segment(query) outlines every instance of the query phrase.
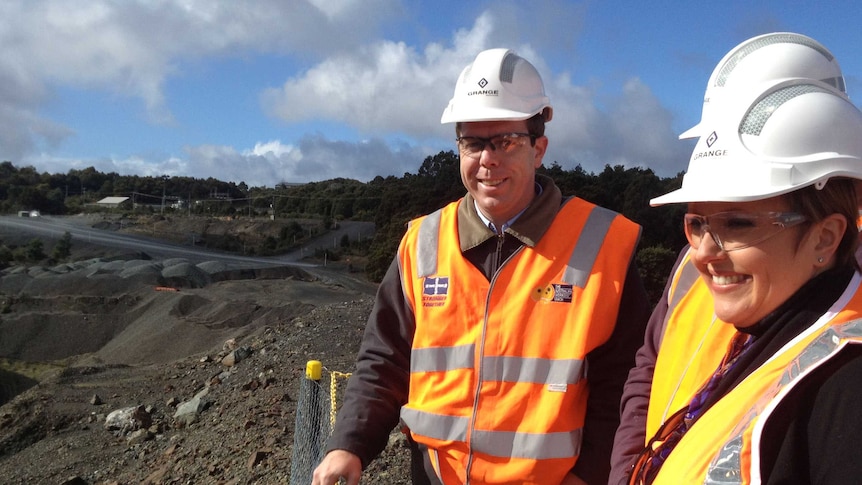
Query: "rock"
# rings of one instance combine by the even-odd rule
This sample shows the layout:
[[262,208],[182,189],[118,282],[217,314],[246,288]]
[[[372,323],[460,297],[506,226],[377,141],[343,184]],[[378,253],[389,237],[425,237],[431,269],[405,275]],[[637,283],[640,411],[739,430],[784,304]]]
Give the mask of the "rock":
[[248,382],[241,387],[242,390],[250,391],[254,391],[260,387],[260,381],[256,379],[252,379],[252,380]]
[[268,450],[258,450],[253,452],[249,458],[247,462],[247,466],[250,472],[255,468],[259,464],[268,456],[269,452]]
[[145,485],[150,485],[159,484],[163,483],[165,477],[170,470],[171,466],[169,464],[163,466],[156,470],[146,477],[143,483]]
[[62,482],[62,485],[88,485],[88,482],[82,478],[78,476],[74,476],[69,478]]
[[241,347],[237,349],[232,351],[225,356],[222,360],[222,364],[228,367],[232,367],[244,359],[250,356],[252,352],[249,348],[245,347]]
[[155,436],[153,434],[150,430],[144,429],[139,429],[129,434],[127,438],[127,442],[131,445],[137,444],[151,439]]
[[147,428],[152,425],[152,416],[147,412],[143,406],[125,408],[113,411],[106,416],[105,424],[105,428],[109,430],[118,430],[122,433],[126,433],[143,428]]
[[190,400],[182,403],[178,406],[176,411],[173,416],[174,419],[178,424],[188,426],[196,421],[200,412],[204,411],[211,404],[205,398],[208,392],[208,388],[207,387]]

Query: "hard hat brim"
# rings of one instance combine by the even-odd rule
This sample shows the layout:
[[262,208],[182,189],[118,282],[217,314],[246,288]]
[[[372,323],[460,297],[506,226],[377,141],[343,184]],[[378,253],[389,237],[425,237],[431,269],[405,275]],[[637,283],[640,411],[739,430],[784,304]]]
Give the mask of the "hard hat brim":
[[[484,108],[480,111],[476,111],[475,115],[469,116],[463,113],[457,113],[455,110],[448,108],[444,111],[441,117],[441,124],[460,122],[504,121],[517,121],[529,119],[537,114],[542,113],[542,110],[546,109],[550,110],[550,106],[546,106],[538,112],[526,112],[497,108]],[[549,122],[550,114],[547,118]]]
[[678,139],[683,140],[688,139],[697,138],[701,135],[702,127],[701,128],[702,123],[697,123],[697,124],[685,131],[679,135]]

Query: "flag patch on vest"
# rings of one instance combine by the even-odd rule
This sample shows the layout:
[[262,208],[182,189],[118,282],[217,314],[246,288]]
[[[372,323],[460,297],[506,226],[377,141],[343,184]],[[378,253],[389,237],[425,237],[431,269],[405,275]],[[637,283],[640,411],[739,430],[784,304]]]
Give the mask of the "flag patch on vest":
[[534,301],[555,302],[571,303],[573,298],[573,285],[569,284],[550,284],[546,286],[540,287],[533,290],[532,297]]
[[447,298],[449,287],[449,277],[425,277],[423,284],[423,294],[422,299],[424,307],[442,306]]

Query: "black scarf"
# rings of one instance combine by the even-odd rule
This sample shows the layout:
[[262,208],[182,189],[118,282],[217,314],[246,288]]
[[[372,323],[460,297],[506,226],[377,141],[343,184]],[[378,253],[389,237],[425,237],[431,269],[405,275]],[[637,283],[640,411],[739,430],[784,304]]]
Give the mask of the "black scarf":
[[721,380],[704,403],[704,412],[722,397],[737,386],[742,380],[758,368],[787,343],[811,325],[833,305],[844,291],[854,273],[853,267],[841,267],[828,270],[811,279],[774,311],[752,326],[744,328],[736,328],[741,332],[753,335],[753,341],[749,343],[746,350],[740,355],[736,364]]

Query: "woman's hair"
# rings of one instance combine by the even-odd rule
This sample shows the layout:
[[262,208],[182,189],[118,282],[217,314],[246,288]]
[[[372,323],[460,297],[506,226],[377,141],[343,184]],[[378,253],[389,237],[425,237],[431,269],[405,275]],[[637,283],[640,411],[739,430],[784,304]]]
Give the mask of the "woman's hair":
[[839,214],[845,218],[847,225],[836,252],[836,266],[851,266],[858,270],[861,269],[855,257],[858,237],[857,220],[859,213],[853,180],[845,178],[832,178],[819,190],[813,185],[791,192],[786,195],[792,210],[806,216],[808,223],[816,223],[833,214]]

